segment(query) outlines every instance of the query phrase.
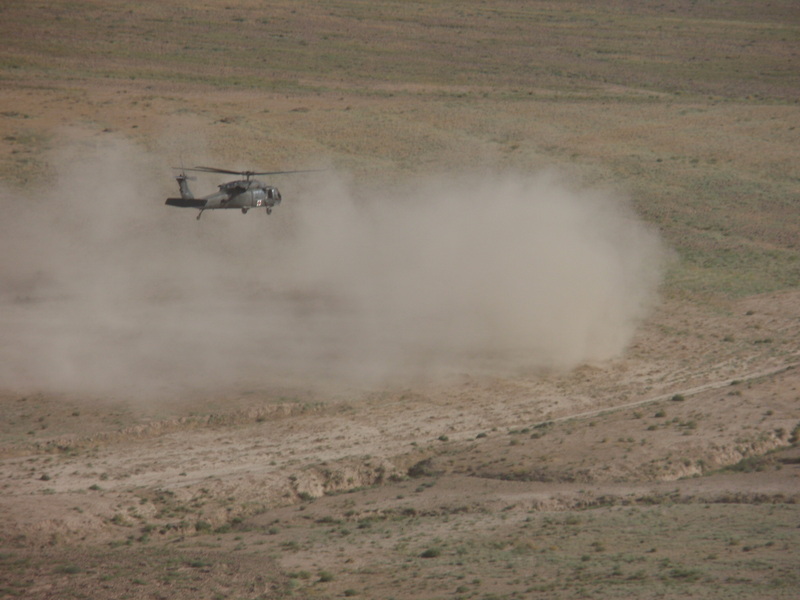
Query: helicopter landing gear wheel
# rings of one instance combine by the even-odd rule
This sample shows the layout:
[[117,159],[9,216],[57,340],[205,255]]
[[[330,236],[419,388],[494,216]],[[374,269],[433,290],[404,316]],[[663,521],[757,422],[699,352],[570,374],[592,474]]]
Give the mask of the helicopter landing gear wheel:
[[266,210],[267,215],[270,215],[272,212],[272,208],[270,207],[269,206]]
[[244,208],[241,208],[242,215],[243,214],[247,214],[248,209],[243,207]]

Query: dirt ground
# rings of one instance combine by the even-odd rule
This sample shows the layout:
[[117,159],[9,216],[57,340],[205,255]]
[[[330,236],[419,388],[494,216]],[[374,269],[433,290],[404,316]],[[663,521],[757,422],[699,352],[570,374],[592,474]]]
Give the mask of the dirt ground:
[[124,403],[53,394],[4,395],[3,495],[4,587],[6,596],[49,597],[450,597],[573,597],[577,593],[606,597],[734,593],[742,597],[791,597],[796,583],[797,502],[800,491],[800,459],[795,446],[798,418],[797,292],[734,301],[713,316],[676,301],[667,301],[640,330],[627,355],[601,365],[585,366],[568,373],[538,373],[499,378],[462,376],[461,380],[371,391],[253,390],[212,398],[186,398],[146,410]]
[[[4,213],[0,337],[0,598],[477,598],[795,598],[800,580],[796,548],[800,540],[800,290],[797,271],[798,109],[784,74],[798,28],[782,21],[783,3],[774,3],[756,26],[748,3],[730,3],[730,41],[706,7],[674,2],[672,17],[647,8],[596,13],[576,2],[566,11],[538,2],[532,15],[501,2],[494,12],[474,4],[452,13],[421,3],[338,6],[301,15],[287,2],[254,21],[247,2],[174,7],[184,51],[155,61],[153,44],[176,51],[162,7],[145,2],[123,14],[110,2],[81,3],[84,25],[61,3],[42,21],[45,4],[19,3],[5,9],[9,55],[0,66],[0,167]],[[572,181],[558,197],[577,206],[624,191],[627,221],[642,239],[657,234],[664,250],[656,292],[615,328],[622,342],[560,363],[506,353],[502,342],[436,369],[397,370],[394,377],[349,379],[323,360],[378,364],[437,341],[449,306],[407,298],[384,271],[406,265],[392,244],[370,272],[341,264],[340,240],[320,233],[346,227],[347,214],[309,204],[317,183],[281,178],[284,202],[271,216],[217,210],[196,223],[194,213],[162,206],[175,189],[170,167],[181,161],[235,168],[326,168],[340,178],[323,180],[328,199],[397,199],[403,189],[439,190],[417,178],[558,170]],[[341,336],[324,318],[361,322],[336,304],[373,297],[309,293],[342,274],[369,275],[392,292],[371,315],[394,343],[364,335]],[[269,65],[273,87],[255,81],[267,67],[233,62],[241,50],[229,34],[255,22],[269,52],[282,52],[283,65]],[[433,269],[433,292],[469,316],[468,277]],[[518,64],[533,22],[546,40],[556,29],[575,43],[543,48],[532,80]],[[554,302],[592,307],[607,291],[612,309],[628,294],[620,279]],[[309,215],[327,219],[313,246],[292,245]],[[682,52],[706,51],[706,61],[681,56],[661,34],[667,25],[693,44]],[[498,244],[464,221],[477,249],[471,270],[489,278],[477,258]],[[397,326],[387,313],[430,317],[429,335]],[[737,47],[746,66],[768,65],[748,78],[725,62]],[[527,289],[498,275],[490,292],[512,296]],[[493,317],[501,330],[519,303],[499,302]],[[485,221],[503,204],[499,194],[478,204]],[[643,35],[658,24],[657,52],[647,53]],[[315,249],[332,257],[320,262],[290,255]],[[293,326],[262,325],[270,309]],[[381,211],[369,222],[389,237]],[[100,53],[86,53],[88,31]],[[687,72],[702,75],[675,89]],[[374,242],[356,227],[349,237]],[[412,42],[418,50],[416,63],[405,52]],[[470,342],[483,331],[457,332]],[[263,261],[279,265],[253,274]],[[25,36],[35,22],[43,35]],[[555,327],[554,339],[573,331]]]

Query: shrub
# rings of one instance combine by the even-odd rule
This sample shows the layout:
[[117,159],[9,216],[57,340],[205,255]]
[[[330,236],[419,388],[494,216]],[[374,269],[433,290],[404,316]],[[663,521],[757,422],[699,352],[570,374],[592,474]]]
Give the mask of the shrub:
[[203,520],[198,520],[195,524],[195,530],[198,532],[209,532],[212,528],[211,523]]
[[792,444],[797,444],[800,440],[800,423],[798,423],[793,429],[790,436],[788,441]]
[[311,573],[304,570],[293,572],[288,573],[288,576],[292,579],[298,579],[307,580],[311,578]]
[[206,561],[202,559],[193,559],[186,563],[189,567],[198,569],[207,567],[211,566],[211,563]]
[[68,565],[59,566],[56,570],[57,572],[63,574],[69,574],[69,575],[81,573],[83,571],[79,566],[72,564]]

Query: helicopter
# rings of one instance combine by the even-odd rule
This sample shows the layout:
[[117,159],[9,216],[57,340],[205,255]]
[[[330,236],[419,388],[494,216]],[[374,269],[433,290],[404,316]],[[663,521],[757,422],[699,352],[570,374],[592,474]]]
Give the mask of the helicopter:
[[[265,207],[267,215],[271,214],[273,208],[281,203],[281,195],[278,189],[252,177],[258,176],[312,172],[316,170],[273,171],[269,172],[237,171],[212,167],[197,166],[189,169],[180,168],[180,174],[175,177],[180,189],[180,197],[167,198],[166,205],[199,209],[197,220],[202,216],[203,211],[217,209],[240,209],[244,215],[252,208],[258,208]],[[187,176],[186,171],[239,175],[246,178],[225,183],[219,185],[219,191],[200,198],[195,198],[186,181],[197,179]]]

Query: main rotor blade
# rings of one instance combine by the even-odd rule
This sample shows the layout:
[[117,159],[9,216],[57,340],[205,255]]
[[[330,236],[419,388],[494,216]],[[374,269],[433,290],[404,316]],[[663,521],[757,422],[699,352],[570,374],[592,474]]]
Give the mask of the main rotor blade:
[[306,170],[295,170],[283,171],[261,172],[253,172],[252,175],[271,175],[288,174],[301,173],[320,172],[326,169],[308,169]]
[[245,171],[237,171],[217,168],[200,166],[195,166],[197,167],[186,169],[187,170],[192,171],[207,172],[211,172],[228,174],[241,175],[245,175],[249,172]]
[[316,172],[324,170],[322,169],[299,170],[281,171],[258,172],[252,171],[238,171],[223,169],[213,167],[197,166],[193,168],[185,169],[190,171],[209,172],[238,175],[242,175],[248,177],[264,175],[271,175],[286,174],[301,173]]

